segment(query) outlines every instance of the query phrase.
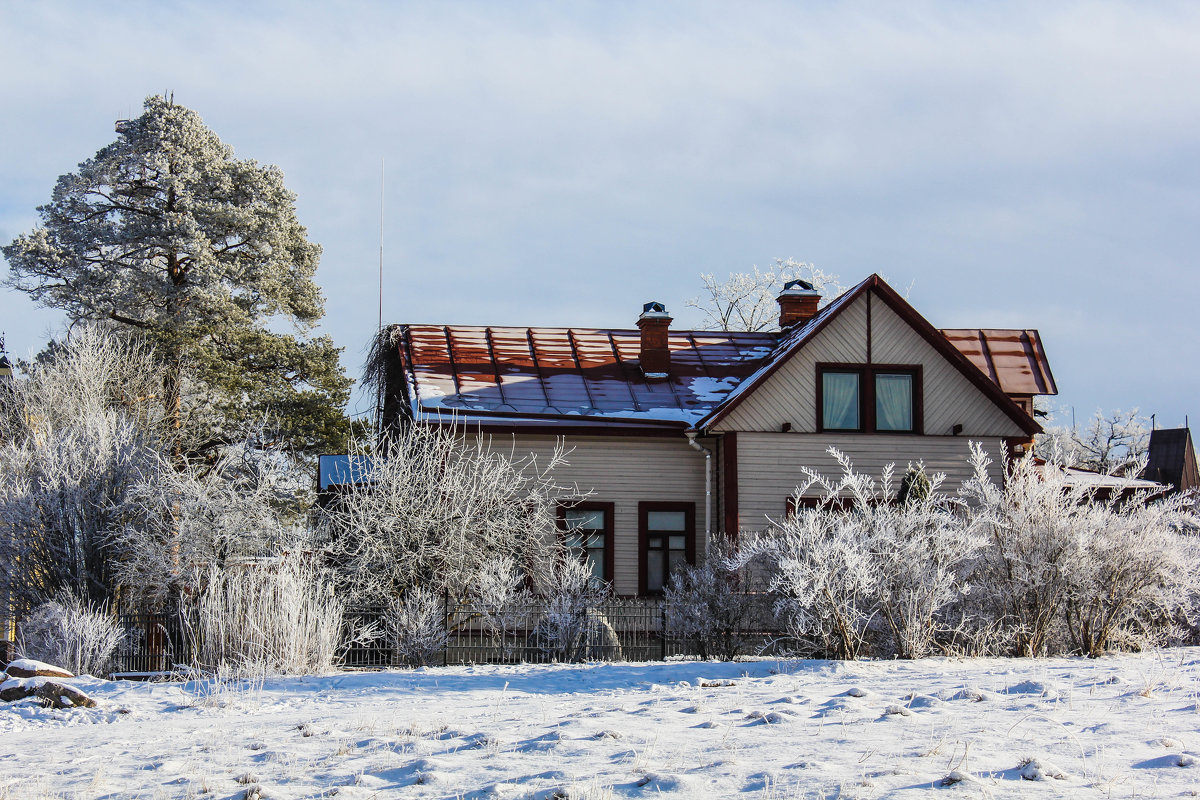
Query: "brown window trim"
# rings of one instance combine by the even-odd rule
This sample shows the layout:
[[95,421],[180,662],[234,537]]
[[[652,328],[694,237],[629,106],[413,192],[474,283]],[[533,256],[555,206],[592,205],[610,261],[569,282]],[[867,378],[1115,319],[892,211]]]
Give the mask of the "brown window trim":
[[614,533],[614,512],[615,504],[611,502],[586,501],[588,502],[559,503],[556,510],[556,516],[559,544],[563,544],[567,528],[565,519],[567,510],[592,511],[603,511],[605,515],[605,526],[603,530],[604,550],[604,561],[605,581],[610,584],[614,584],[615,580]]
[[696,561],[695,502],[671,502],[647,501],[638,503],[639,535],[638,558],[639,596],[657,595],[661,592],[650,593],[647,588],[648,584],[647,565],[648,542],[650,533],[648,527],[648,513],[652,511],[683,511],[685,515],[685,528],[683,532],[686,537],[685,556],[688,563],[694,565]]
[[[862,364],[827,362],[817,362],[816,367],[816,412],[818,432],[843,433],[875,433],[905,435],[923,435],[923,365],[883,364]],[[877,373],[892,374],[911,374],[913,378],[913,431],[877,431],[875,413],[875,377]],[[858,373],[860,377],[859,397],[860,401],[859,429],[826,429],[824,425],[823,377],[826,372],[843,372]]]

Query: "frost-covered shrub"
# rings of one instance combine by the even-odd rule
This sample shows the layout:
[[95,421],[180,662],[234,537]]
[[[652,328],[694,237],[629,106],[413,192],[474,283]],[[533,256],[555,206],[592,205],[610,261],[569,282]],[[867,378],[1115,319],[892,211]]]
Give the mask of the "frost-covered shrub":
[[545,614],[532,631],[530,645],[547,657],[561,662],[574,662],[590,660],[619,660],[621,656],[620,643],[615,631],[598,607],[609,597],[610,589],[607,584],[596,581],[589,566],[569,552],[561,552],[548,569],[537,587],[544,598]]
[[986,474],[987,457],[976,444],[971,455],[975,474],[964,488],[972,522],[983,534],[987,543],[973,566],[971,595],[964,601],[964,618],[975,623],[976,641],[984,640],[981,649],[1030,656],[1074,651],[1096,656],[1109,647],[1142,648],[1172,635],[1175,621],[1193,612],[1200,589],[1200,555],[1195,538],[1180,531],[1196,524],[1192,497],[1180,494],[1164,499],[1145,492],[1102,498],[1088,485],[1071,481],[1063,465],[1026,458],[1010,463],[1003,486],[996,486]]
[[493,647],[497,648],[502,659],[510,657],[513,643],[509,639],[509,633],[523,628],[529,615],[529,608],[533,600],[532,593],[525,587],[525,578],[512,559],[505,557],[485,564],[480,570],[475,581],[471,598],[471,607],[489,633]]
[[684,640],[699,657],[731,660],[748,652],[753,643],[750,633],[758,605],[756,595],[750,593],[749,574],[743,576],[736,555],[736,545],[728,536],[717,535],[710,541],[702,564],[686,566],[675,572],[665,592],[665,620],[668,634]]
[[409,666],[423,666],[441,662],[448,637],[446,607],[442,598],[432,590],[420,586],[407,593],[404,597],[392,599],[385,617],[385,628],[387,639],[400,661]]
[[156,394],[157,369],[146,351],[112,336],[96,325],[82,327],[4,386],[0,396],[0,558],[6,585],[0,597],[10,617],[23,617],[39,602],[65,589],[100,603],[112,598],[116,590],[108,532],[122,524],[138,507],[129,497],[130,488],[141,479],[151,479],[163,469],[157,403],[146,399]]
[[344,487],[334,500],[319,510],[321,528],[329,546],[331,563],[337,565],[340,588],[352,604],[371,606],[408,593],[419,586],[456,597],[469,596],[482,566],[506,558],[520,564],[536,577],[548,560],[556,529],[555,509],[568,490],[555,484],[550,473],[565,460],[560,446],[544,461],[495,448],[487,437],[476,437],[455,426],[412,425],[389,440],[385,452],[354,464],[350,472],[366,476],[362,483]]
[[51,600],[40,605],[21,624],[17,647],[20,656],[62,667],[76,674],[106,675],[112,658],[123,637],[121,627],[105,607],[90,604],[74,594],[63,591]]
[[764,557],[771,566],[770,589],[780,595],[777,610],[798,644],[811,643],[813,651],[841,658],[856,658],[870,642],[878,654],[914,658],[930,653],[941,625],[938,612],[962,593],[961,567],[979,547],[977,539],[955,515],[956,500],[940,491],[944,475],[927,476],[921,466],[910,467],[898,499],[890,464],[878,481],[855,471],[848,458],[832,447],[829,451],[842,467],[842,475],[835,480],[807,469],[808,483],[797,490],[795,506],[815,486],[823,499],[817,508],[800,508],[747,550],[749,554]]
[[279,557],[228,564],[222,569],[210,567],[201,583],[203,587],[193,599],[184,601],[185,616],[192,621],[196,664],[204,669],[231,668],[249,673],[302,674],[330,671],[339,648],[344,607],[327,581],[305,553],[294,553]]

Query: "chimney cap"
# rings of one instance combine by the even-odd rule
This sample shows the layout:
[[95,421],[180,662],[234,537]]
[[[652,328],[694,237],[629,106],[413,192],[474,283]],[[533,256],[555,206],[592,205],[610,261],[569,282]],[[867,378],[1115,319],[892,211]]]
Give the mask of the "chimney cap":
[[669,314],[662,303],[654,301],[643,304],[643,311],[638,319],[655,318],[669,318]]
[[811,283],[798,279],[785,282],[781,295],[799,296],[820,295],[820,293]]

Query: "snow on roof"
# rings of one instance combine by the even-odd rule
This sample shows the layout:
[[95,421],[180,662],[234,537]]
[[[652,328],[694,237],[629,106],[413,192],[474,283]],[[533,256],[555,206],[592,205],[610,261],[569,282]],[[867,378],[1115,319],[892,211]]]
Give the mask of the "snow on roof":
[[[668,425],[680,428],[705,424],[765,378],[777,365],[878,278],[872,276],[823,307],[810,321],[782,332],[669,331],[670,370],[666,377],[644,375],[639,365],[640,331],[627,329],[537,328],[415,324],[401,325],[398,346],[408,400],[415,417],[432,421],[485,422],[513,425]],[[945,330],[948,340],[1003,391],[1020,395],[1057,393],[1036,330]]]

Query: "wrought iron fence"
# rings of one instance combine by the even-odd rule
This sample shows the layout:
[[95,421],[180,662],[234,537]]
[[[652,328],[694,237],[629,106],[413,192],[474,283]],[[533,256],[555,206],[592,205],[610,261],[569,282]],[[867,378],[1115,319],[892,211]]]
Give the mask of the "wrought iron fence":
[[[446,637],[440,661],[445,664],[482,663],[537,663],[604,660],[649,661],[683,656],[714,655],[712,645],[673,631],[666,602],[660,598],[615,599],[572,613],[556,612],[543,598],[498,609],[475,600],[442,598]],[[117,616],[125,635],[114,659],[115,673],[151,673],[169,671],[182,664],[190,664],[194,651],[193,630],[177,613],[122,613]],[[345,668],[383,668],[403,665],[385,636],[387,610],[379,606],[348,609],[344,618],[345,647],[339,660]],[[760,652],[781,636],[766,596],[751,597],[751,611],[740,624],[718,634],[736,639],[739,653]]]
[[117,620],[124,634],[113,659],[113,672],[118,673],[155,673],[172,671],[179,665],[189,664],[192,659],[193,649],[187,626],[181,616],[176,613],[133,612],[117,614]]

